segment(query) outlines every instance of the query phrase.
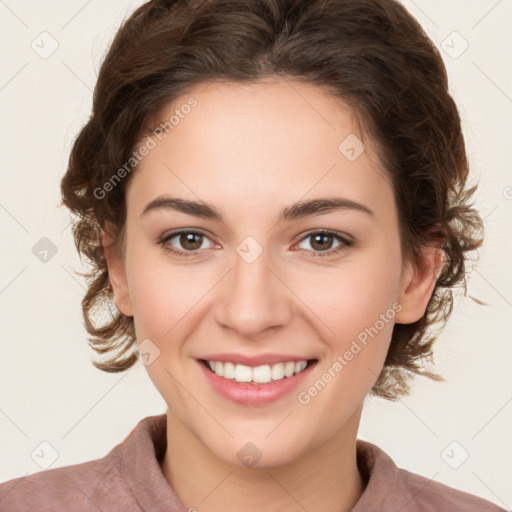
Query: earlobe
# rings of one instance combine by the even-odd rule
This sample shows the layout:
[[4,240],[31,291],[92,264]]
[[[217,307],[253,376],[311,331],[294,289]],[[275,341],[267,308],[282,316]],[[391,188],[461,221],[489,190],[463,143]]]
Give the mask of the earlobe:
[[125,266],[122,257],[116,253],[114,246],[114,239],[109,230],[104,230],[102,238],[102,243],[107,262],[109,277],[113,292],[113,296],[115,304],[119,311],[126,316],[133,316],[132,308],[130,299],[127,279]]
[[435,285],[444,265],[444,251],[438,247],[425,247],[417,262],[408,264],[404,270],[402,277],[400,296],[398,300],[403,307],[396,315],[395,319],[396,323],[408,324],[413,323],[420,319],[425,313],[429,301],[432,295]]

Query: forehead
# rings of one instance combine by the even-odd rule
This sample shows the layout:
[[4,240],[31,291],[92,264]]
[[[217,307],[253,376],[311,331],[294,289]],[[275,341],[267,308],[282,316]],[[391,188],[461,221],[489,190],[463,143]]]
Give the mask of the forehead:
[[136,204],[141,213],[144,204],[165,192],[191,199],[201,199],[236,210],[244,206],[277,209],[279,205],[294,202],[302,198],[335,195],[372,205],[372,209],[389,209],[394,195],[385,173],[380,166],[371,142],[364,137],[349,105],[313,85],[283,79],[246,84],[221,82],[198,85],[175,100],[162,114],[159,135],[150,136],[155,145],[141,161],[129,186],[128,201]]

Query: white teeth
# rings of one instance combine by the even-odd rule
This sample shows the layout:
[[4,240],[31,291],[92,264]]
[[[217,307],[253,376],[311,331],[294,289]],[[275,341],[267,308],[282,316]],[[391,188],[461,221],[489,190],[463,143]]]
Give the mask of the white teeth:
[[[252,379],[252,368],[246,366],[240,365],[235,365],[235,374],[234,379],[238,382],[250,382]],[[217,371],[218,365],[223,365],[223,363],[216,362],[216,369]],[[216,371],[214,372],[219,375]]]
[[284,366],[283,364],[276,364],[271,367],[271,379],[274,380],[278,380],[283,379],[285,375]]
[[307,363],[308,362],[302,361],[301,362],[297,362],[295,365],[295,373],[299,373],[300,372],[306,367]]
[[272,380],[271,367],[268,365],[264,365],[262,366],[254,367],[252,371],[252,380],[257,383],[267,383]]
[[232,379],[232,381],[235,377],[235,365],[230,362],[226,362],[228,363],[224,363],[224,367],[223,376],[228,379]]
[[295,370],[295,363],[293,362],[289,362],[284,365],[284,374],[286,377],[290,377],[294,374]]
[[217,375],[222,376],[223,376],[223,364],[219,362],[215,362],[215,368],[214,370]]
[[238,382],[262,384],[284,379],[286,377],[290,377],[303,371],[307,365],[307,360],[296,362],[279,363],[272,365],[264,365],[256,367],[251,367],[230,362],[208,361],[207,362],[211,370],[219,376]]

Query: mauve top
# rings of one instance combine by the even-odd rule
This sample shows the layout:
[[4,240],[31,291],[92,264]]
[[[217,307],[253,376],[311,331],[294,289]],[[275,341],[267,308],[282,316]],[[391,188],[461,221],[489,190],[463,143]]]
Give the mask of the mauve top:
[[[145,417],[140,421],[123,442],[116,446],[103,458],[58,468],[49,469],[25,476],[16,478],[0,484],[0,512],[7,512],[65,512],[141,512],[188,512],[166,479],[159,464],[166,451],[166,414]],[[484,499],[460,491],[397,467],[389,456],[374,444],[357,439],[357,459],[359,470],[367,482],[365,491],[351,512],[452,512],[456,511],[473,512],[505,512],[505,510]]]

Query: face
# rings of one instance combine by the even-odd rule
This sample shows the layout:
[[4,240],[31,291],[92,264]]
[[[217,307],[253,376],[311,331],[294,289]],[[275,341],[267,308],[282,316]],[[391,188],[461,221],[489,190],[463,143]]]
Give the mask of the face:
[[[362,404],[383,366],[395,322],[410,323],[422,317],[436,279],[431,266],[407,266],[401,256],[397,212],[392,188],[377,160],[371,143],[357,129],[349,106],[310,85],[281,81],[249,84],[215,83],[193,89],[170,106],[166,120],[179,108],[180,120],[168,133],[161,130],[145,142],[150,148],[126,187],[127,215],[124,260],[108,254],[109,270],[118,309],[134,318],[137,340],[146,356],[148,374],[168,405],[170,417],[219,460],[240,466],[244,450],[256,450],[262,466],[285,464],[342,435],[355,436]],[[206,361],[218,362],[212,365],[222,376],[214,374]],[[112,240],[107,234],[103,240],[107,249]]]

